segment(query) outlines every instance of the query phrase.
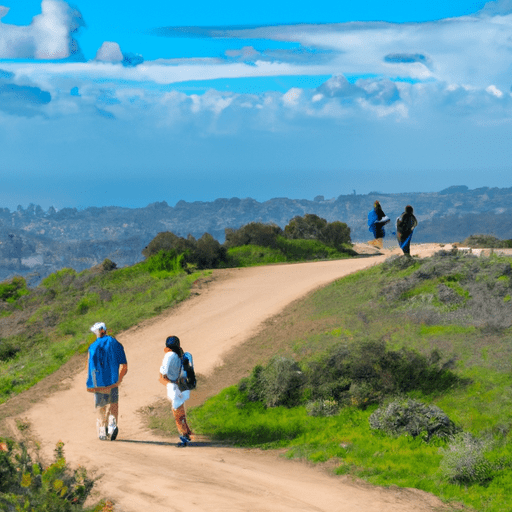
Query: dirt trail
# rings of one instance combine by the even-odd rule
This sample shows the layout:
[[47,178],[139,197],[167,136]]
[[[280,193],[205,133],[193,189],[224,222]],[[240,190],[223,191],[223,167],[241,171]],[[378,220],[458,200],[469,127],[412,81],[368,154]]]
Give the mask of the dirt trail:
[[[182,450],[175,447],[175,440],[161,438],[145,428],[138,411],[142,407],[153,403],[165,396],[165,389],[157,380],[165,336],[177,334],[183,346],[193,354],[197,371],[207,376],[222,360],[223,354],[255,333],[264,321],[278,313],[287,305],[315,289],[345,275],[381,262],[394,251],[386,250],[384,255],[358,259],[216,271],[214,280],[197,295],[169,313],[117,335],[128,356],[129,371],[120,389],[120,432],[116,442],[101,442],[96,437],[93,396],[85,391],[85,370],[80,371],[66,383],[67,389],[59,390],[35,404],[23,415],[31,424],[32,433],[40,440],[44,455],[50,456],[58,440],[64,441],[66,457],[71,465],[83,465],[104,475],[95,487],[101,495],[114,500],[117,512],[212,511],[272,511],[415,512],[441,509],[441,502],[432,496],[415,490],[383,489],[351,482],[348,478],[336,477],[310,465],[284,460],[276,453],[217,446],[200,441]],[[431,245],[412,247],[412,254],[428,255],[440,247]]]

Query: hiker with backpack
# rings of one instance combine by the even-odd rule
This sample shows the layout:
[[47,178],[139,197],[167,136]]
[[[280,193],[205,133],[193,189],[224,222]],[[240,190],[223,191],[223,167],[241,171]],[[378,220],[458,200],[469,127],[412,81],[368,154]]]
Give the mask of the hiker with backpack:
[[413,208],[411,205],[407,205],[404,212],[397,218],[396,225],[396,230],[398,243],[404,254],[405,255],[410,256],[410,244],[414,229],[419,224],[413,213]]
[[180,345],[180,339],[176,336],[170,336],[166,338],[164,350],[165,354],[160,369],[160,375],[159,382],[167,387],[167,398],[171,401],[173,414],[179,434],[180,441],[177,446],[184,447],[191,441],[192,432],[187,422],[184,402],[190,398],[190,390],[195,388],[196,380],[192,357],[190,353],[184,352]]
[[89,329],[97,336],[96,341],[91,344],[88,350],[87,373],[87,391],[95,393],[95,407],[97,411],[97,427],[99,440],[115,440],[118,434],[119,403],[119,393],[118,388],[128,370],[127,361],[123,345],[117,341],[114,337],[107,335],[105,322],[98,322]]
[[374,204],[374,208],[368,213],[368,222],[369,230],[374,236],[374,240],[369,241],[368,244],[376,247],[382,250],[383,244],[383,239],[385,235],[384,225],[391,221],[389,218],[383,211],[379,201],[377,199]]

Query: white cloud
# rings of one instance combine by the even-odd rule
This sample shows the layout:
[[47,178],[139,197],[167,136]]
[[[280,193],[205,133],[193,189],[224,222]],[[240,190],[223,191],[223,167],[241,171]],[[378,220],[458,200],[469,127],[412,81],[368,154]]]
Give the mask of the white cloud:
[[123,61],[123,55],[120,48],[119,44],[114,42],[106,41],[102,45],[98,50],[96,54],[95,60],[104,62],[119,63]]
[[[63,59],[80,53],[78,46],[72,35],[83,23],[80,12],[72,8],[65,2],[61,0],[41,0],[41,14],[34,17],[30,25],[26,26],[18,26],[4,23],[0,20],[0,58],[7,59]],[[8,13],[8,9],[0,6],[0,19]]]
[[487,92],[498,98],[500,98],[503,96],[503,92],[497,88],[493,85],[491,85],[486,88],[486,90]]
[[284,94],[282,98],[283,104],[289,107],[294,107],[298,105],[301,98],[303,94],[303,90],[298,88],[292,88]]

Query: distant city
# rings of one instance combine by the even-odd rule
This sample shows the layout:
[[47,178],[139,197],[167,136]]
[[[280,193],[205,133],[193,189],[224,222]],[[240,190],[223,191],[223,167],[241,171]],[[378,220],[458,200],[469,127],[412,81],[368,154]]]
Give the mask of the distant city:
[[[419,224],[415,234],[414,243],[438,242],[442,243],[459,242],[473,234],[490,234],[502,239],[512,239],[512,188],[480,188],[471,190],[465,186],[453,186],[439,192],[387,194],[376,192],[365,195],[352,194],[329,198],[318,196],[313,200],[281,198],[260,202],[250,198],[217,199],[211,202],[191,202],[179,201],[173,208],[164,201],[150,204],[144,208],[106,207],[94,207],[82,209],[66,208],[58,211],[52,207],[45,211],[39,206],[31,204],[26,208],[20,207],[15,211],[0,207],[0,281],[16,275],[24,275],[31,286],[54,271],[67,267],[80,271],[98,264],[108,257],[120,267],[137,263],[143,259],[142,250],[160,232],[170,231],[179,236],[191,236],[198,238],[207,232],[223,243],[226,228],[238,228],[251,222],[273,223],[283,228],[293,217],[313,213],[331,222],[339,220],[350,226],[352,242],[364,242],[371,238],[367,225],[367,215],[375,200],[379,200],[385,212],[392,220],[399,216],[407,204],[412,205]],[[394,239],[394,222],[387,225],[387,240]]]

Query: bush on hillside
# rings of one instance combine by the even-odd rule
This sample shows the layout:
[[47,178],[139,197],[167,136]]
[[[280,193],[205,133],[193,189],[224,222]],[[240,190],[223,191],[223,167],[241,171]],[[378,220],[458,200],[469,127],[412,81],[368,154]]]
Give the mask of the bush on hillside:
[[0,301],[14,302],[20,297],[29,293],[27,289],[26,280],[20,276],[16,276],[11,279],[7,281],[0,284]]
[[487,443],[467,432],[462,432],[454,436],[447,448],[441,449],[443,457],[440,467],[444,476],[453,483],[465,485],[478,483],[479,484],[484,484],[493,478],[495,470],[499,468],[485,458],[485,453],[488,448]]
[[0,509],[10,512],[25,510],[60,512],[99,511],[103,508],[103,504],[90,508],[85,509],[83,505],[92,490],[94,482],[87,474],[85,468],[81,467],[73,471],[69,468],[64,457],[62,442],[57,443],[54,462],[46,468],[39,462],[34,462],[28,453],[24,444],[18,444],[11,440],[0,438]]
[[201,238],[197,240],[195,247],[190,256],[189,261],[197,265],[198,268],[202,269],[213,268],[217,268],[227,262],[227,251],[212,235],[205,233]]
[[237,229],[225,228],[225,246],[228,248],[245,246],[246,245],[255,245],[265,247],[275,248],[277,236],[282,234],[282,229],[275,224],[266,224],[259,222],[252,222]]
[[435,349],[428,357],[408,349],[388,350],[385,341],[367,341],[348,348],[346,345],[337,345],[322,357],[306,363],[305,372],[307,379],[307,386],[314,400],[332,399],[341,404],[350,404],[365,408],[371,404],[382,402],[388,396],[415,390],[427,394],[438,393],[446,390],[457,384],[459,380],[449,368],[453,362],[442,364],[440,355]]
[[164,254],[169,261],[179,257],[183,267],[185,267],[189,264],[194,265],[199,269],[214,268],[225,265],[227,261],[227,251],[212,235],[205,233],[198,241],[191,235],[186,238],[179,237],[171,232],[161,232],[154,238],[142,252],[147,259],[154,257],[159,254]]
[[339,221],[335,221],[330,223],[329,223],[324,227],[320,233],[319,240],[326,244],[335,248],[341,251],[344,245],[351,243],[350,229],[347,224]]
[[447,438],[460,430],[455,425],[439,407],[425,404],[419,401],[405,398],[394,400],[388,404],[379,408],[370,415],[369,420],[371,428],[383,431],[390,435],[396,436],[403,435],[409,435],[413,437],[422,436],[425,441],[429,441],[433,437]]
[[315,214],[306,214],[303,216],[296,216],[285,226],[284,231],[285,236],[292,239],[320,239],[322,231],[327,225],[327,221]]
[[116,269],[117,268],[117,264],[109,259],[107,257],[102,263],[102,269],[105,271],[111,271]]
[[168,230],[167,232],[159,232],[156,237],[152,239],[150,243],[142,250],[142,253],[146,259],[157,254],[161,251],[168,253],[182,254],[186,254],[193,251],[195,246],[195,239],[190,236],[186,239],[178,236]]
[[[390,284],[383,288],[382,295],[389,302],[397,302],[410,310],[410,319],[429,325],[454,323],[459,325],[481,327],[497,333],[512,326],[512,267],[508,259],[496,257],[484,258],[458,252],[442,251],[432,257],[415,262],[410,268],[411,272],[400,279],[392,279]],[[386,261],[382,268],[389,276],[404,269],[398,259]]]
[[462,245],[473,248],[512,248],[512,240],[502,240],[492,235],[479,234],[475,234],[468,237],[460,243]]
[[351,244],[350,229],[345,223],[338,221],[329,223],[324,219],[315,214],[305,214],[303,217],[299,216],[294,217],[284,229],[284,235],[290,239],[295,239],[318,240],[326,244],[339,250],[346,244]]
[[292,359],[280,356],[277,356],[272,358],[266,366],[256,366],[248,379],[243,379],[239,385],[239,391],[247,393],[247,399],[250,401],[262,401],[266,407],[272,407],[281,406],[290,407],[297,406],[301,400],[305,378],[298,364]]
[[15,357],[21,349],[18,343],[11,339],[0,339],[0,361],[7,361]]

